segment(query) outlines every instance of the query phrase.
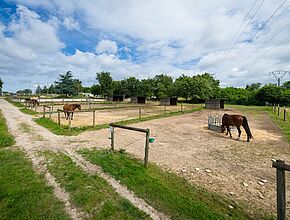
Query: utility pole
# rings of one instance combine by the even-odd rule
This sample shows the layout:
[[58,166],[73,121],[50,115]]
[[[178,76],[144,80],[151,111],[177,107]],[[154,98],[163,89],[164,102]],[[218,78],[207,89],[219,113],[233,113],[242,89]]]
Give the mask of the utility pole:
[[290,71],[278,70],[277,71],[273,71],[269,73],[269,75],[273,75],[274,77],[277,81],[277,86],[280,87],[281,83],[281,81],[283,78],[287,73],[290,74]]

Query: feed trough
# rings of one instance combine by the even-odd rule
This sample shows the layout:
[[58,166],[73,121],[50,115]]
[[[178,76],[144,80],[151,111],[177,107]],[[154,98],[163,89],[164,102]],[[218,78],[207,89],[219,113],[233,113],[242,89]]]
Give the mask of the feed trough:
[[211,115],[209,116],[208,117],[208,129],[219,132],[221,132],[222,116],[216,115],[215,116]]

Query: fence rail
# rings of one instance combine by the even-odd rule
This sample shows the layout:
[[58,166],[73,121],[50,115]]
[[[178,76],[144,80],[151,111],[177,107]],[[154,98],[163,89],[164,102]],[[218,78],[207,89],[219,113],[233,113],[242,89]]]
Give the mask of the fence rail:
[[150,129],[146,129],[133,127],[129,126],[120,125],[112,123],[110,123],[110,128],[111,138],[110,136],[111,142],[111,150],[114,151],[114,142],[115,136],[114,138],[115,128],[119,128],[129,130],[145,133],[146,134],[145,147],[144,165],[146,167],[148,165],[149,155],[149,141]]

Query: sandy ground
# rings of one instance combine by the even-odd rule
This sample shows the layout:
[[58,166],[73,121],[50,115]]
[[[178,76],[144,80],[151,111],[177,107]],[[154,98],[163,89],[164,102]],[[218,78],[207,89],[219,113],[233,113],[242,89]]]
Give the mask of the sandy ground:
[[[95,113],[95,121],[96,125],[132,119],[139,118],[139,107],[135,107],[131,108],[121,108],[101,110],[97,110]],[[181,106],[149,106],[141,108],[141,117],[143,117],[162,114],[181,110]],[[79,112],[76,109],[72,122],[72,127],[93,126],[93,112]],[[64,113],[61,113],[61,125],[68,125],[68,120],[65,120]],[[55,113],[51,115],[53,121],[57,122],[59,114]],[[192,108],[192,105],[184,105],[182,110],[188,110]]]
[[[150,128],[151,136],[156,139],[155,143],[150,145],[150,152],[149,161],[156,163],[160,166],[169,171],[178,173],[186,178],[191,182],[206,188],[211,191],[225,195],[235,201],[241,201],[249,206],[249,210],[253,210],[257,207],[265,211],[270,211],[275,215],[276,205],[276,188],[275,177],[276,173],[275,169],[271,167],[271,159],[283,159],[290,162],[290,145],[282,136],[280,131],[273,123],[266,113],[248,114],[241,112],[230,110],[225,110],[230,114],[236,113],[246,115],[254,138],[250,143],[246,143],[246,134],[242,127],[242,132],[241,141],[237,140],[238,134],[236,130],[232,130],[233,140],[228,136],[207,129],[207,121],[208,115],[222,115],[225,111],[211,111],[205,110],[201,112],[192,113],[181,116],[172,117],[149,121],[137,124],[134,126],[145,128]],[[132,131],[126,131],[122,129],[116,129],[115,140],[115,149],[124,148],[128,152],[133,154],[140,158],[144,159],[144,146],[145,138],[143,134]],[[90,140],[94,139],[96,146],[110,146],[109,133],[108,129],[92,132],[87,132],[78,136],[83,139]],[[287,194],[287,209],[289,217],[290,209],[290,191],[288,187]],[[289,180],[289,174],[285,177]]]

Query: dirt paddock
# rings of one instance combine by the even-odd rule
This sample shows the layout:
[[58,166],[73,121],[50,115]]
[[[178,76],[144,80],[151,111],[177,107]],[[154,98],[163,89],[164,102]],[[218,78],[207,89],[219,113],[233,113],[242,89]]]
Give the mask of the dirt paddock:
[[[235,201],[240,201],[247,205],[249,210],[253,210],[257,207],[267,212],[271,212],[275,215],[276,205],[276,188],[275,177],[276,173],[275,169],[271,167],[271,159],[283,159],[290,163],[290,145],[282,136],[279,130],[266,113],[262,112],[252,112],[248,111],[242,112],[230,109],[224,111],[218,111],[206,110],[199,112],[178,116],[149,121],[133,125],[139,127],[150,128],[151,136],[155,138],[156,142],[150,145],[150,152],[149,161],[157,164],[166,170],[180,174],[190,181],[201,186],[206,188],[211,191],[223,194]],[[218,114],[221,115],[225,112],[232,114],[236,113],[246,115],[254,138],[250,143],[246,143],[246,134],[242,127],[242,133],[241,140],[237,140],[237,131],[232,130],[233,138],[231,139],[224,134],[218,133],[207,129],[207,121],[208,115]],[[136,132],[116,129],[115,140],[115,148],[125,148],[127,152],[135,155],[143,160],[144,154],[144,135]],[[99,130],[101,131],[85,132],[79,136],[83,139],[92,140],[92,136],[97,143],[95,146],[109,146],[109,140],[105,138],[109,136],[108,130]],[[290,211],[290,191],[288,186],[287,195],[287,211],[289,217]],[[289,173],[285,178],[289,180]],[[236,206],[233,202],[232,206]]]
[[[132,119],[139,118],[139,106],[135,107],[121,108],[115,108],[100,110],[95,110],[95,121],[96,125],[109,123],[111,122],[115,122]],[[182,106],[167,106],[164,110],[164,106],[160,106],[156,105],[157,106],[145,106],[141,107],[141,117],[151,116],[156,115],[164,114],[166,110],[166,113],[180,111]],[[76,109],[72,122],[72,127],[92,126],[93,114],[92,112],[79,112],[78,113]],[[65,120],[64,113],[61,113],[61,125],[68,125],[68,120]],[[58,118],[58,114],[53,112],[52,117],[53,122],[57,122]],[[184,105],[182,110],[190,110],[192,107],[192,105]]]

